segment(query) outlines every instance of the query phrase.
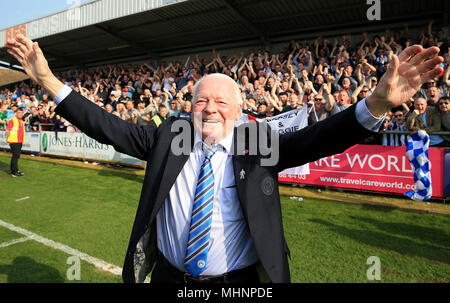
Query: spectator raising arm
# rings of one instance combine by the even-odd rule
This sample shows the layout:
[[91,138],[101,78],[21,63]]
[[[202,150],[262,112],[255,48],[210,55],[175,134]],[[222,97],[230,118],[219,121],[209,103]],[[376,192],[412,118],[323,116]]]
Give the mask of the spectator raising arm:
[[183,93],[181,89],[177,94],[176,96],[176,100],[181,106],[181,108],[184,108],[185,101],[183,99]]
[[277,76],[274,84],[270,93],[273,98],[277,98],[278,90],[279,92],[280,83],[281,79],[278,77]]
[[314,42],[315,50],[315,54],[316,58],[319,58],[319,41],[320,37],[318,37]]
[[217,61],[223,70],[224,69],[226,68],[226,67],[222,61],[220,57],[220,55],[218,52],[216,56],[217,60]]
[[377,72],[376,71],[376,68],[374,66],[367,62],[367,59],[363,59],[363,66],[365,66],[373,73]]
[[363,79],[362,72],[361,74],[362,65],[360,64],[358,64],[355,71],[356,77],[357,80],[360,85],[365,82]]
[[251,103],[245,98],[245,100],[243,97],[243,108],[244,110],[248,110],[250,109],[254,111],[255,112],[257,111],[257,107]]
[[294,73],[293,79],[294,77],[294,83],[295,81],[297,91],[299,94],[299,99],[302,99],[304,94],[304,91],[301,84],[300,83],[300,82],[295,74]]
[[432,19],[429,23],[427,28],[428,34],[429,37],[433,37],[432,26],[434,21]]
[[359,50],[364,50],[364,48],[368,41],[367,37],[366,36],[363,42],[362,42],[359,48]]
[[93,95],[97,95],[98,94],[99,86],[100,85],[98,81],[96,83],[96,88]]
[[278,98],[276,95],[272,95],[268,92],[265,92],[264,95],[264,99],[268,105],[267,110],[268,112],[272,110],[272,108],[276,108],[277,110],[281,112],[283,109],[283,107],[278,104]]
[[247,65],[248,66],[249,74],[250,77],[248,78],[255,79],[257,78],[257,74],[255,72],[253,68],[253,62],[251,61],[249,61]]
[[233,77],[232,77],[234,81],[237,81],[238,79],[237,74],[235,69],[233,69],[235,68],[231,69],[231,72]]
[[326,111],[330,112],[333,109],[335,101],[333,95],[332,95],[328,85],[325,82],[322,86],[322,87],[324,94],[322,95],[326,96],[327,101],[328,101],[325,105],[325,107]]
[[335,42],[335,43],[330,55],[330,57],[334,57],[334,55],[336,51],[338,43],[338,39],[336,37]]
[[288,83],[288,87],[290,91],[291,90],[293,81],[294,81],[294,78],[295,74],[293,70],[293,66],[291,64],[289,67],[290,75]]
[[317,95],[318,93],[315,89],[313,83],[311,81],[307,81],[305,85],[305,88],[309,88],[314,95]]
[[184,67],[187,68],[189,64],[190,60],[190,56],[189,56],[186,61]]
[[308,67],[306,69],[308,73],[310,73],[313,67],[314,63],[315,63],[312,55],[310,51],[307,51],[308,59],[309,57]]
[[360,86],[359,84],[353,92],[351,98],[351,104],[355,104],[357,101],[358,94],[360,93],[365,84],[363,83],[365,82],[360,82]]
[[380,46],[379,41],[380,40],[376,39],[374,41],[375,45],[369,55],[373,61],[374,60],[376,59],[376,55],[375,55],[378,48]]

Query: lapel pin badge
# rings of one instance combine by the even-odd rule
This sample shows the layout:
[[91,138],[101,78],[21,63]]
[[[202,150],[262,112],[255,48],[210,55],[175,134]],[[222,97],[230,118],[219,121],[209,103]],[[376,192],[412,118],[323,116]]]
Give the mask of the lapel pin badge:
[[242,169],[240,172],[240,178],[242,181],[245,177],[245,171]]

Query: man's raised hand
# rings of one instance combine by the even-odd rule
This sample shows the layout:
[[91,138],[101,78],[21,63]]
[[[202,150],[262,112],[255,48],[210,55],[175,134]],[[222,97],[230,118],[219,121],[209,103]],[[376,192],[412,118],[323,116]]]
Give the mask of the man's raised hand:
[[409,100],[420,88],[424,83],[440,75],[444,70],[438,65],[443,62],[443,58],[437,55],[440,50],[436,47],[432,47],[425,49],[420,45],[414,45],[407,48],[398,56],[392,54],[392,59],[386,72],[381,78],[379,83],[371,96],[365,101],[370,112],[375,116],[381,116],[392,108],[399,106]]
[[37,42],[33,42],[27,38],[22,35],[18,35],[16,38],[8,39],[6,45],[5,45],[8,49],[8,53],[15,57],[23,67],[25,71],[31,79],[37,83],[41,83],[41,79],[51,74],[47,61],[44,56],[42,51],[39,47]]
[[35,82],[44,87],[50,94],[53,97],[62,89],[63,85],[53,74],[50,69],[41,49],[40,48],[37,42],[33,42],[22,35],[19,35],[12,39],[8,39],[5,46],[8,48],[8,53],[16,58],[22,66],[29,77]]

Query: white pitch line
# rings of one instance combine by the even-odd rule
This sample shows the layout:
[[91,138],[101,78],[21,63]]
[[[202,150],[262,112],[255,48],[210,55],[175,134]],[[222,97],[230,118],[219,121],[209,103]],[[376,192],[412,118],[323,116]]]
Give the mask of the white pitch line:
[[31,239],[27,237],[24,237],[20,238],[12,240],[6,242],[0,243],[0,248],[4,248],[9,246],[12,245],[30,240]]
[[55,249],[60,250],[70,255],[76,256],[85,261],[104,271],[110,272],[115,275],[122,275],[122,268],[112,264],[106,262],[102,260],[91,256],[85,253],[79,251],[68,246],[54,241],[41,236],[22,228],[16,226],[12,224],[0,220],[0,226],[7,228],[12,231],[25,235],[27,239],[33,240]]
[[16,202],[28,199],[31,197],[28,196],[26,197],[20,198],[15,200]]

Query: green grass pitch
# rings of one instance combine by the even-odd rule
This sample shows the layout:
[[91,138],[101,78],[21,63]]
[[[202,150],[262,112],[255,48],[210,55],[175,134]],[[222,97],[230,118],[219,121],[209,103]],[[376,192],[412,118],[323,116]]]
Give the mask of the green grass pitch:
[[[300,202],[282,196],[283,221],[287,241],[291,252],[290,268],[293,282],[450,282],[450,217],[412,213],[384,208],[353,205],[306,199]],[[9,158],[0,156],[0,220],[73,248],[109,263],[122,267],[142,185],[142,178],[124,174],[70,167],[21,159],[20,168],[27,175],[22,178],[11,178],[9,174]],[[1,247],[2,244],[25,236],[0,226],[0,282],[121,282],[121,277],[98,269],[90,263],[80,261],[80,281],[68,281],[66,273],[71,265],[66,263],[69,254],[32,240]],[[377,256],[381,263],[381,281],[368,281],[366,273],[371,265],[366,263],[369,256]]]

